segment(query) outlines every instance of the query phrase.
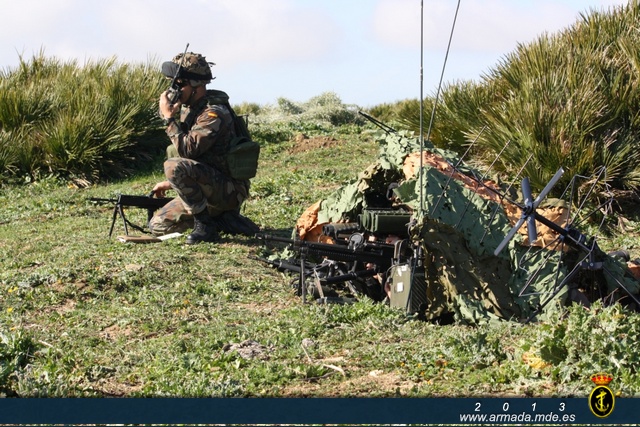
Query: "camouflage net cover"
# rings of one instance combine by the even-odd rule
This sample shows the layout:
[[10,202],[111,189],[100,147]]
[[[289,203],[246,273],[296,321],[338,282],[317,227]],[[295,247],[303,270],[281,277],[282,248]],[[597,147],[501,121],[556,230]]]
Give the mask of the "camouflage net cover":
[[[528,318],[539,304],[568,273],[567,263],[552,262],[558,257],[546,257],[546,249],[530,257],[525,267],[519,262],[528,250],[525,226],[497,257],[494,252],[521,214],[517,207],[501,201],[498,195],[503,192],[496,183],[485,181],[485,187],[470,177],[480,177],[481,173],[463,164],[454,169],[459,160],[456,154],[425,143],[422,162],[420,162],[420,140],[402,132],[377,135],[380,146],[378,159],[360,174],[358,178],[307,209],[296,224],[296,233],[307,241],[319,241],[322,225],[328,223],[357,221],[364,208],[402,207],[412,212],[413,222],[410,228],[410,239],[422,245],[426,255],[428,307],[426,314],[428,320],[452,315],[456,322],[476,324],[500,320],[521,321]],[[635,295],[640,291],[640,283],[629,273],[626,263],[606,255],[604,266]],[[557,319],[568,300],[569,287],[564,286],[538,316],[538,320]],[[545,217],[561,225],[566,219],[566,211],[559,200],[549,200],[548,206],[538,210]],[[602,281],[612,299],[622,296],[619,286],[609,275],[603,274]],[[547,227],[539,227],[538,242],[551,241],[557,237]],[[536,279],[527,289],[528,296],[519,294],[534,273]],[[399,185],[393,189],[393,203],[386,196],[391,182]],[[486,187],[497,188],[498,193],[491,191]],[[424,205],[420,210],[420,199]]]

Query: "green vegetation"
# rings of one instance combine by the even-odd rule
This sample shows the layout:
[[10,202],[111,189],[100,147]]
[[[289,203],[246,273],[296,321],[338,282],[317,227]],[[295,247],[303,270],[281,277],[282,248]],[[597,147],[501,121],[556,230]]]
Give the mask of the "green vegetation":
[[27,177],[29,181],[44,176],[62,177],[75,180],[77,184],[93,182],[100,178],[111,178],[129,175],[138,167],[160,152],[159,137],[163,136],[157,111],[157,98],[166,83],[158,72],[157,64],[137,65],[118,64],[115,58],[78,65],[75,61],[65,62],[46,57],[41,52],[28,61],[21,58],[19,67],[0,72],[0,179]]
[[249,116],[252,135],[255,139],[264,143],[275,143],[292,139],[299,134],[307,135],[341,133],[356,133],[362,131],[362,127],[365,123],[365,119],[358,114],[358,107],[354,105],[344,105],[336,93],[326,92],[303,103],[297,103],[285,98],[279,98],[276,105],[241,104],[235,107],[238,114]]
[[[406,318],[402,312],[365,299],[353,305],[303,305],[293,291],[290,279],[248,257],[262,249],[258,241],[246,237],[226,238],[220,243],[185,246],[182,238],[149,245],[124,244],[107,237],[112,208],[92,205],[87,198],[146,193],[163,178],[158,155],[167,144],[156,115],[156,100],[166,84],[154,64],[137,66],[119,64],[113,59],[81,65],[46,58],[41,54],[0,75],[0,302],[0,395],[15,396],[480,396],[497,394],[523,396],[587,396],[592,387],[588,376],[602,370],[615,376],[611,388],[625,396],[640,396],[639,355],[631,349],[640,339],[640,316],[617,307],[573,307],[557,321],[528,325],[500,322],[474,328],[458,325],[442,326]],[[546,36],[506,57],[481,83],[461,82],[445,88],[431,137],[437,145],[460,150],[477,137],[476,159],[490,158],[509,140],[501,169],[508,174],[518,169],[527,152],[535,156],[525,172],[539,188],[561,163],[570,173],[590,174],[599,165],[609,166],[608,183],[621,191],[637,190],[639,162],[634,146],[638,137],[637,40],[632,37],[640,7],[635,1],[611,14],[594,13],[558,36]],[[253,137],[263,143],[260,168],[243,211],[266,231],[288,234],[304,209],[353,179],[375,158],[378,148],[371,140],[372,125],[363,121],[355,106],[344,105],[335,94],[325,93],[302,104],[281,98],[274,107],[248,103],[236,106],[239,113],[248,115]],[[418,100],[373,107],[369,112],[390,125],[417,130]],[[631,212],[620,223],[625,232],[601,236],[602,249],[626,249],[639,256],[640,219]],[[146,213],[133,210],[127,216],[135,223],[145,223]],[[427,115],[434,101],[426,99]]]
[[[150,245],[123,244],[107,237],[112,209],[92,205],[86,198],[112,196],[118,193],[143,194],[162,177],[157,171],[119,182],[79,189],[62,185],[54,178],[25,185],[3,187],[0,196],[0,282],[0,393],[12,396],[483,396],[497,393],[521,396],[587,396],[592,387],[588,375],[601,370],[614,375],[613,389],[627,396],[640,394],[637,353],[627,350],[640,339],[640,315],[622,311],[620,307],[571,308],[567,316],[554,322],[531,325],[502,322],[474,328],[458,325],[439,326],[406,318],[402,312],[367,300],[351,305],[303,305],[291,286],[291,279],[247,257],[262,250],[261,243],[246,237],[226,238],[221,243],[186,246],[181,238]],[[253,193],[243,211],[267,231],[288,234],[303,209],[354,177],[375,157],[376,147],[366,133],[345,136],[325,145],[313,145],[314,138],[265,146],[258,176],[253,180]],[[144,212],[131,209],[128,215],[136,223],[144,222]],[[242,358],[241,342],[252,352],[253,357]],[[640,223],[629,223],[635,234],[640,230]],[[336,164],[349,164],[351,168],[335,168]]]
[[[527,160],[529,154],[534,155],[522,173],[530,178],[534,189],[541,190],[561,165],[568,171],[556,190],[564,188],[574,174],[589,176],[601,166],[607,166],[606,182],[619,192],[633,192],[627,196],[635,197],[640,186],[640,153],[636,147],[640,136],[640,41],[637,36],[640,2],[632,1],[626,6],[614,8],[607,12],[594,12],[583,16],[575,25],[557,34],[544,34],[532,43],[520,45],[484,76],[481,82],[460,82],[446,86],[443,90],[431,138],[436,145],[461,151],[463,146],[476,139],[475,151],[477,156],[493,159],[507,144],[494,168],[514,175]],[[419,110],[412,108],[399,110],[398,119],[415,131],[419,128]],[[427,104],[425,125],[429,123],[431,108]]]

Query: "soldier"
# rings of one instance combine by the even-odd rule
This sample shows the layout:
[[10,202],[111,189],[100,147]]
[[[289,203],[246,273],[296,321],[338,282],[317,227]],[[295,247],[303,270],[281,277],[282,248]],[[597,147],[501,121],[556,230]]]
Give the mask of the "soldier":
[[207,90],[206,85],[212,80],[211,65],[203,55],[188,52],[162,64],[162,72],[168,79],[177,75],[175,82],[179,88],[177,101],[172,104],[169,97],[171,89],[161,94],[159,102],[159,112],[167,125],[166,132],[172,144],[167,149],[167,159],[164,164],[164,172],[167,180],[156,184],[153,191],[157,197],[163,197],[167,190],[174,189],[179,196],[157,211],[148,225],[153,234],[158,235],[184,231],[193,226],[193,231],[187,236],[186,243],[213,242],[219,239],[220,225],[232,225],[231,230],[227,227],[221,231],[249,234],[260,229],[249,220],[239,215],[239,209],[249,192],[249,180],[239,180],[231,178],[225,156],[231,140],[236,136],[235,120],[239,120],[229,105],[227,93],[216,90]]

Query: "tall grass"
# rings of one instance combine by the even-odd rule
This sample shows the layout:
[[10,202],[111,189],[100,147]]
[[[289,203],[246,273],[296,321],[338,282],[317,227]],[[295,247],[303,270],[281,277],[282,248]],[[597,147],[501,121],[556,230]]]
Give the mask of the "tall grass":
[[[542,35],[532,43],[519,45],[513,52],[507,55],[478,82],[459,82],[446,86],[437,110],[432,139],[435,144],[460,151],[472,141],[477,139],[476,147],[479,155],[492,159],[502,151],[495,168],[511,174],[520,169],[531,154],[532,158],[525,168],[524,175],[529,176],[533,187],[539,191],[561,165],[567,172],[556,189],[561,191],[574,174],[589,176],[602,166],[607,166],[606,182],[621,192],[640,190],[640,151],[636,148],[640,136],[640,79],[640,42],[639,33],[640,3],[634,0],[627,5],[582,15],[574,25],[559,33]],[[403,124],[414,130],[418,128],[419,114],[414,110],[404,111]],[[433,100],[427,100],[427,106],[432,105]],[[431,115],[430,107],[424,114]]]
[[0,72],[0,179],[27,176],[33,179],[44,174],[92,181],[100,178],[126,175],[137,161],[148,159],[156,150],[153,143],[159,135],[160,123],[156,113],[158,97],[166,83],[154,63],[143,65],[119,64],[115,58],[87,62],[81,65],[74,61],[65,62],[45,56],[42,51],[28,60],[21,57],[18,67]]

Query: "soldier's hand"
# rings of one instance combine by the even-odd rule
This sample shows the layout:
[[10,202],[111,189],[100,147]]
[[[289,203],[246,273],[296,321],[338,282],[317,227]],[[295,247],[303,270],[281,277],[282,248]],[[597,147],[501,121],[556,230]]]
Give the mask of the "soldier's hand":
[[166,193],[166,191],[171,189],[171,185],[170,185],[169,181],[162,181],[164,182],[160,182],[155,185],[152,191],[156,196],[156,197],[161,198],[165,197]]
[[167,90],[161,94],[159,102],[159,108],[161,115],[162,113],[163,118],[168,119],[173,116],[180,111],[181,106],[181,102],[176,102],[175,104],[171,104],[168,96],[170,92]]

